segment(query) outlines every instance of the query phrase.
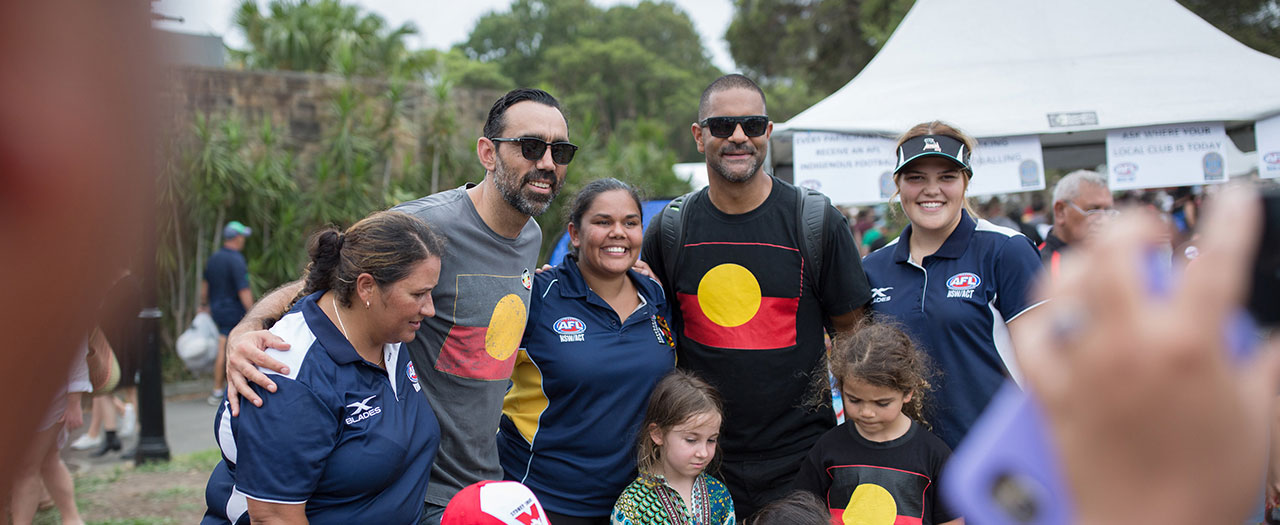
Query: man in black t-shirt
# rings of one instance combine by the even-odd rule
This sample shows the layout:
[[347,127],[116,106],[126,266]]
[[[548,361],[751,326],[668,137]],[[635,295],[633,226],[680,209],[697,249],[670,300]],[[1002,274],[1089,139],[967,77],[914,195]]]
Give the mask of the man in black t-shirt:
[[[720,473],[731,493],[740,521],[766,504],[785,495],[804,455],[823,433],[834,426],[824,356],[824,327],[843,332],[856,326],[871,295],[846,218],[835,207],[827,206],[821,237],[821,271],[813,272],[814,262],[806,261],[796,226],[799,189],[764,172],[763,165],[772,126],[766,115],[764,94],[756,84],[742,75],[725,75],[705,89],[691,133],[707,160],[709,187],[692,196],[682,211],[685,227],[678,251],[664,254],[660,228],[650,228],[645,234],[643,257],[663,283],[676,315],[678,330],[678,365],[701,376],[719,390],[725,402],[725,418],[720,438],[724,461]],[[675,256],[674,264],[668,265],[664,258]]]

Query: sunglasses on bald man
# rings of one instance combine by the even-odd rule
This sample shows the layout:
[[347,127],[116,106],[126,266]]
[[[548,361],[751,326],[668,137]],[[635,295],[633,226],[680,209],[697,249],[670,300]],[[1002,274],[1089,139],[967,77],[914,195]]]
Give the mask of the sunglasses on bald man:
[[516,142],[520,143],[522,156],[527,160],[536,161],[542,158],[549,146],[551,150],[551,158],[554,163],[560,165],[566,165],[571,162],[578,148],[577,146],[566,141],[548,142],[538,138],[530,137],[522,137],[518,138],[491,138],[490,140],[496,143],[505,142]]
[[741,124],[744,134],[748,137],[759,137],[765,133],[769,121],[767,116],[757,115],[753,116],[731,116],[709,117],[701,121],[698,125],[709,130],[712,136],[718,138],[727,138],[733,135],[737,127]]

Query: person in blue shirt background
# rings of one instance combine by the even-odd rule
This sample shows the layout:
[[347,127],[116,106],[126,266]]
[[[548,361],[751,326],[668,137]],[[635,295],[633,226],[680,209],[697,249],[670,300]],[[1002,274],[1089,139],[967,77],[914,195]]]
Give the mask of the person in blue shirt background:
[[505,398],[497,439],[500,459],[507,478],[527,485],[543,504],[552,523],[566,525],[609,523],[609,514],[619,494],[635,476],[636,460],[632,446],[644,414],[645,404],[656,383],[675,366],[674,342],[669,327],[670,310],[659,283],[632,270],[642,250],[641,201],[633,187],[612,178],[592,181],[579,192],[572,203],[568,229],[574,251],[561,265],[535,275],[529,318],[512,377],[513,386]]
[[269,350],[271,356],[288,364],[288,374],[276,378],[277,389],[270,402],[260,407],[245,403],[238,417],[232,418],[225,400],[215,417],[215,436],[223,456],[207,484],[204,524],[263,522],[298,523],[418,523],[440,435],[439,426],[428,400],[420,394],[419,376],[399,343],[413,338],[422,320],[435,314],[431,294],[439,279],[442,241],[422,220],[401,212],[378,212],[356,223],[343,234],[332,228],[313,237],[304,288],[296,306],[270,329],[291,346],[289,351]]
[[967,208],[965,196],[972,173],[969,159],[976,141],[952,126],[937,121],[916,125],[897,140],[897,166],[893,176],[899,202],[909,221],[899,237],[862,260],[872,290],[871,309],[892,317],[905,326],[913,339],[934,359],[941,373],[934,405],[934,433],[954,449],[1006,378],[1018,379],[1009,331],[1015,320],[1039,304],[1031,296],[1032,284],[1040,268],[1039,254],[1030,240],[1017,231],[975,218]]
[[252,306],[254,301],[250,287],[249,276],[246,259],[242,253],[252,230],[238,221],[230,221],[224,226],[222,247],[209,258],[204,271],[200,292],[202,309],[207,308],[218,327],[218,351],[214,366],[214,382],[212,392],[208,399],[210,405],[216,405],[221,402],[226,384],[225,375],[226,343],[228,334]]

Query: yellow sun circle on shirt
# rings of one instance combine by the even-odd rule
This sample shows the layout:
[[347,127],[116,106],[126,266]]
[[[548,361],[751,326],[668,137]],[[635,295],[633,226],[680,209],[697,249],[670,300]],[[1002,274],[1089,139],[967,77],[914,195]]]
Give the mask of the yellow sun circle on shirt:
[[699,305],[704,315],[713,322],[724,327],[737,327],[747,322],[755,316],[761,304],[761,291],[759,283],[753,274],[743,266],[731,263],[725,263],[712,268],[700,280],[697,292]]
[[505,360],[512,356],[517,350],[525,327],[527,313],[524,303],[517,294],[508,294],[500,299],[494,308],[485,336],[485,350],[493,358],[499,360]]
[[884,488],[875,484],[865,483],[857,486],[852,495],[843,515],[843,524],[848,525],[892,525],[896,520],[897,515],[896,502],[891,494]]

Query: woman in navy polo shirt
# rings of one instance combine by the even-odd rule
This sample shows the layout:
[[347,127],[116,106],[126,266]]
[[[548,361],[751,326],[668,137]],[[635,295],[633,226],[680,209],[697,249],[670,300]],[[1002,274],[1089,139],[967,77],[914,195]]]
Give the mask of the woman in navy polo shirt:
[[615,179],[600,179],[587,184],[572,202],[568,231],[574,251],[561,265],[535,275],[529,316],[512,377],[513,386],[506,397],[497,439],[501,462],[508,479],[521,482],[534,491],[555,525],[609,524],[609,514],[619,494],[635,476],[634,446],[648,397],[656,384],[675,364],[674,342],[667,323],[671,313],[659,283],[632,270],[640,254],[642,233],[640,199],[633,188]]
[[1038,252],[1030,240],[1017,231],[977,218],[967,209],[965,193],[973,173],[968,160],[976,141],[950,125],[936,121],[917,125],[898,138],[897,163],[893,179],[901,205],[910,223],[897,239],[863,259],[863,266],[873,291],[872,310],[896,318],[936,362],[941,373],[932,409],[933,432],[954,449],[1007,376],[1018,377],[1008,333],[1017,318],[1038,304],[1029,296],[1034,279],[1040,268]]
[[208,507],[202,524],[263,522],[298,523],[418,523],[440,434],[436,417],[421,390],[411,361],[399,343],[413,338],[422,319],[435,314],[430,292],[439,279],[441,242],[422,220],[400,212],[378,212],[362,220],[343,233],[330,229],[313,237],[304,289],[295,307],[270,329],[290,345],[289,351],[269,350],[267,354],[287,364],[289,374],[275,378],[277,389],[261,407],[243,404],[239,417],[232,418],[225,400],[215,419],[215,436],[224,456],[210,478],[205,496]]

